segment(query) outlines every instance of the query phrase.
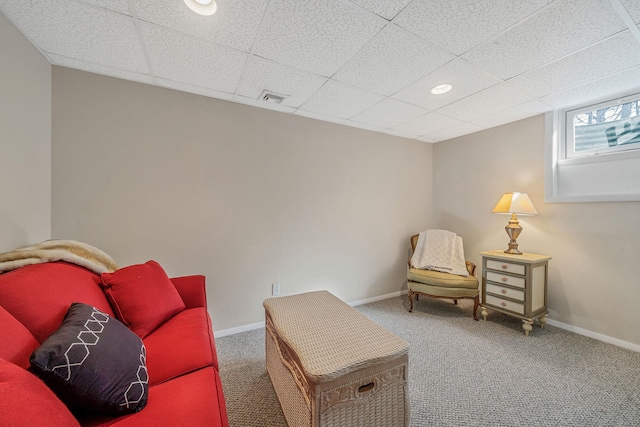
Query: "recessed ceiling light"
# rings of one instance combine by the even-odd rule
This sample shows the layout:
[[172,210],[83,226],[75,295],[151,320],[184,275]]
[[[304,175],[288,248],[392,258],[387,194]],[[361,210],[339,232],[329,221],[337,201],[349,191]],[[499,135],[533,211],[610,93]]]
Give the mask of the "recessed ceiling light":
[[435,86],[431,91],[432,94],[438,95],[443,94],[449,92],[452,88],[453,87],[449,84],[442,84]]
[[209,16],[214,14],[217,10],[217,5],[215,0],[184,0],[184,3],[193,11],[201,15]]

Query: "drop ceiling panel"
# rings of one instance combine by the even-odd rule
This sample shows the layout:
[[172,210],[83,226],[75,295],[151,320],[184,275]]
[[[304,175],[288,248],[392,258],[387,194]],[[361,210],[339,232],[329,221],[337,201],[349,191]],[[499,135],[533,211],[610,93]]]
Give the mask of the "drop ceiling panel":
[[268,0],[219,1],[217,12],[211,16],[201,16],[187,8],[182,0],[131,0],[137,12],[140,19],[150,22],[223,45],[247,52],[250,50],[268,4]]
[[315,1],[311,0],[273,0],[266,17],[263,30],[256,41],[253,52],[258,55],[297,68],[328,77],[332,75],[340,68],[376,34],[381,30],[386,22],[381,18],[340,0]]
[[491,40],[464,54],[463,58],[481,66],[490,72],[502,78],[507,79],[560,58],[590,45],[627,28],[608,1],[596,0],[558,0],[523,22],[513,27]]
[[[233,49],[224,47],[211,42],[195,38],[154,25],[143,23],[140,28],[148,53],[152,69],[157,76],[170,80],[204,88],[233,93],[239,80],[248,55]],[[171,51],[171,55],[166,54]]]
[[87,3],[88,3],[111,10],[127,15],[131,16],[131,12],[129,6],[129,0],[82,0]]
[[464,53],[473,47],[494,36],[549,3],[552,0],[530,0],[524,1],[502,0],[469,0],[447,1],[424,1],[416,0],[403,10],[393,22],[427,40],[450,51],[457,55]]
[[437,48],[420,38],[394,25],[390,25],[384,29],[362,49],[343,67],[333,76],[334,79],[389,96],[454,58],[454,56]]
[[308,99],[326,82],[326,78],[290,67],[279,63],[251,55],[248,61],[242,78],[235,93],[242,96],[257,100],[264,90],[274,92],[288,96],[281,104],[297,108]]
[[178,82],[163,78],[155,78],[159,86],[184,92],[205,96],[219,99],[228,100],[232,100],[233,96],[232,94],[187,84],[180,82]]
[[436,113],[428,113],[393,127],[393,129],[410,135],[418,136],[430,134],[442,130],[462,124],[464,122]]
[[352,0],[352,2],[357,4],[370,11],[390,21],[394,17],[405,7],[412,1],[410,0]]
[[550,106],[537,100],[533,100],[490,115],[474,120],[473,123],[487,128],[496,126],[544,113],[553,109]]
[[[197,94],[419,140],[432,142],[480,127],[494,126],[533,115],[553,107],[565,107],[640,90],[640,31],[630,20],[640,23],[640,0],[325,0],[218,0],[218,11],[214,16],[200,17],[188,9],[181,0],[0,0],[0,9],[53,64]],[[272,104],[256,100],[264,89],[289,96],[282,104]],[[429,91],[440,83],[453,84],[453,91],[437,97]]]
[[256,107],[263,108],[280,112],[290,113],[294,113],[297,108],[281,104],[263,101],[238,95],[233,96],[233,101],[236,102]]
[[623,6],[627,12],[636,23],[636,24],[640,24],[640,2],[637,0],[620,0]]
[[532,100],[534,98],[521,92],[513,88],[507,81],[496,85],[462,99],[437,110],[438,113],[461,120],[466,120],[470,121]]
[[428,112],[426,109],[391,98],[385,98],[385,99],[351,119],[355,122],[383,128],[389,128],[404,122],[408,120],[422,115]]
[[640,66],[570,89],[541,98],[542,101],[556,108],[564,108],[595,101],[605,98],[611,99],[617,95],[628,93],[640,93]]
[[339,123],[340,124],[345,122],[345,119],[340,118],[326,115],[309,111],[305,111],[299,109],[295,111],[294,115],[296,115],[313,119],[323,121],[335,123]]
[[441,141],[469,134],[480,131],[484,129],[483,127],[475,124],[469,123],[462,123],[462,124],[446,129],[426,135],[425,134],[425,138],[427,138],[431,141]]
[[343,119],[348,119],[360,113],[375,104],[379,102],[384,98],[380,95],[349,85],[331,80],[328,80],[311,98],[299,108],[303,110]]
[[48,54],[48,56],[54,65],[57,65],[89,72],[113,77],[148,84],[152,84],[154,83],[150,75],[146,74],[132,72],[102,65],[83,61],[54,54]]
[[[478,67],[459,59],[455,59],[398,92],[392,97],[432,110],[436,109],[456,101],[493,85],[500,83],[502,80],[494,76],[487,74]],[[452,84],[452,90],[444,94],[438,95],[434,95],[430,92],[433,87],[445,83]]]
[[53,2],[42,0],[35,0],[28,3],[20,0],[2,0],[2,9],[10,15],[13,21],[21,30],[32,41],[43,51],[88,62],[140,73],[149,73],[137,34],[133,19],[120,14],[83,3],[67,0],[60,0]]
[[357,122],[351,120],[347,120],[342,123],[345,125],[358,128],[372,131],[377,132],[382,132],[384,128],[376,126]]
[[[545,66],[515,77],[509,81],[516,88],[537,97],[541,97],[568,89],[633,67],[640,64],[640,43],[637,43],[629,30],[622,33],[591,47],[575,53]],[[583,64],[590,64],[589,67],[583,67]]]

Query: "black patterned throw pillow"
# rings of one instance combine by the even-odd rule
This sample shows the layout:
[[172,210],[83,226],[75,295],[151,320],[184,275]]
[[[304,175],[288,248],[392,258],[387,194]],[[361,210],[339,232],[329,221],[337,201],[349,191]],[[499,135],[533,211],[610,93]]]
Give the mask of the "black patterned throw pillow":
[[146,350],[140,338],[119,321],[89,305],[74,302],[69,309],[60,327],[37,348],[30,357],[32,369],[73,411],[84,412],[90,411],[110,415],[118,415],[140,411],[146,405],[148,394],[148,380],[146,364]]

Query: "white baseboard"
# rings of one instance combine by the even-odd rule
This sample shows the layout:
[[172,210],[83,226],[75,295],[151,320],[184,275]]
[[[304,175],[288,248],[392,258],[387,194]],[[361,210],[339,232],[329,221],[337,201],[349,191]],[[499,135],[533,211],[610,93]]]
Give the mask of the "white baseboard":
[[[572,332],[614,345],[636,352],[640,352],[640,344],[632,343],[608,336],[551,319],[548,319],[547,324]],[[214,336],[218,338],[258,329],[264,328],[266,322],[262,321],[246,325],[215,331]],[[404,290],[352,302],[348,303],[352,307],[401,296],[408,293]]]
[[382,295],[375,297],[369,298],[348,303],[352,307],[379,301],[404,295],[408,294],[406,290]]
[[244,325],[232,328],[225,329],[217,331],[214,331],[215,338],[220,338],[226,336],[232,335],[257,329],[265,328],[265,321],[253,323],[252,324]]
[[630,350],[637,352],[640,352],[640,345],[632,343],[615,338],[571,325],[560,322],[552,319],[548,319],[547,324],[572,332],[582,335],[601,341],[624,348]]
[[[219,338],[258,329],[265,328],[265,321],[245,325],[221,330],[214,332],[214,337]],[[405,291],[399,291],[379,296],[356,301],[348,303],[352,307],[374,302],[392,298],[400,296],[407,293],[406,289]]]

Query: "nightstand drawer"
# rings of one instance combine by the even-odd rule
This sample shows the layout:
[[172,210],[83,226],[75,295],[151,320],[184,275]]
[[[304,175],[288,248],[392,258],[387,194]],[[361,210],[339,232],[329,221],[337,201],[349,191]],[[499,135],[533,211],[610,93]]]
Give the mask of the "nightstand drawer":
[[510,301],[507,301],[491,295],[485,295],[485,303],[492,306],[503,309],[511,311],[519,314],[524,315],[525,308],[524,304],[522,304]]
[[521,301],[524,301],[525,294],[524,291],[517,290],[515,289],[502,287],[491,283],[486,283],[486,292],[493,294],[502,296]]
[[517,277],[506,275],[501,274],[494,272],[488,271],[486,274],[487,281],[491,281],[500,284],[506,284],[517,287],[521,288],[525,288],[525,277]]
[[486,267],[493,270],[502,271],[521,275],[525,275],[525,266],[520,264],[516,264],[507,262],[492,260],[486,260]]

